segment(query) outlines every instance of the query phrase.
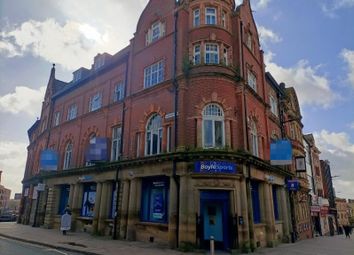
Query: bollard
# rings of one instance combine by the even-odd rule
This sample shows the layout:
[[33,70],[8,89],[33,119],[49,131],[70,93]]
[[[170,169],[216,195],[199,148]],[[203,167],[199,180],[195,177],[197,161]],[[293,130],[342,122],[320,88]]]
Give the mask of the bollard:
[[210,255],[214,255],[215,253],[214,240],[214,236],[210,236]]

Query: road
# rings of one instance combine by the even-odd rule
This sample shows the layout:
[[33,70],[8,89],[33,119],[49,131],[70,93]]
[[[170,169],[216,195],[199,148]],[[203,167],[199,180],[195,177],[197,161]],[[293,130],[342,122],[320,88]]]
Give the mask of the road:
[[71,252],[58,250],[51,248],[40,246],[8,239],[1,237],[0,238],[0,254],[3,255],[77,255],[80,253],[75,253]]

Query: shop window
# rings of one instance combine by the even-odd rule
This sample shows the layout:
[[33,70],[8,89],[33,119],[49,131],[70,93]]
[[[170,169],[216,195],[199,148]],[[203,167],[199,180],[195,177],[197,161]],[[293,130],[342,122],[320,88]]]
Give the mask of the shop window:
[[200,25],[200,11],[199,9],[195,9],[193,12],[193,26],[196,27]]
[[83,200],[81,212],[81,216],[86,217],[93,217],[94,213],[95,202],[96,196],[96,183],[86,183],[84,186]]
[[72,156],[73,144],[70,142],[69,142],[66,147],[64,157],[63,169],[69,169],[71,165]]
[[168,223],[168,203],[169,183],[169,179],[165,177],[156,177],[154,178],[147,178],[143,179],[142,184],[142,190],[141,213],[141,221],[145,222],[149,222]]
[[277,190],[277,186],[273,185],[272,188],[273,200],[274,216],[274,217],[276,221],[280,220],[279,213],[278,197]]
[[219,64],[219,48],[217,44],[211,44],[209,43],[205,45],[205,63],[208,64]]
[[218,105],[214,104],[209,104],[204,108],[203,113],[203,147],[205,148],[222,147],[224,146],[224,136],[225,138],[224,129],[224,114],[222,110]]
[[217,21],[216,8],[212,8],[208,7],[207,9],[206,7],[205,14],[205,24],[210,25],[216,25],[217,23]]
[[261,223],[261,210],[260,206],[259,187],[259,182],[253,181],[251,181],[251,191],[252,201],[253,215],[253,219],[255,224]]
[[117,194],[116,190],[118,189],[118,183],[112,182],[112,188],[113,186],[112,190],[111,199],[112,197],[111,202],[111,209],[110,213],[109,218],[114,218],[115,214],[117,199]]
[[64,214],[64,210],[66,206],[68,203],[70,189],[70,185],[61,185],[60,188],[60,196],[58,210],[58,214],[60,215]]
[[148,155],[152,155],[159,154],[161,153],[162,145],[162,118],[157,113],[150,118],[146,130],[146,141],[145,154]]

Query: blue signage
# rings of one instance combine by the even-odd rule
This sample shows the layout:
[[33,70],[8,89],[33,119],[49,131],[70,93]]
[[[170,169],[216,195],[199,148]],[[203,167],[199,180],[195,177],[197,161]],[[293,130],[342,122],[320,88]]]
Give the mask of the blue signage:
[[270,155],[271,165],[291,165],[292,163],[292,149],[291,142],[288,140],[278,140],[276,141],[271,143],[270,148]]
[[300,187],[299,182],[299,180],[288,180],[287,183],[287,187],[289,191],[298,191]]
[[56,151],[49,149],[47,150],[43,150],[40,155],[40,168],[41,170],[52,171],[56,171],[58,167],[58,155]]
[[97,137],[92,141],[91,140],[88,149],[86,153],[86,161],[90,162],[95,161],[107,161],[108,159],[108,153],[107,142],[107,138]]
[[235,174],[236,172],[236,163],[223,161],[199,161],[195,162],[195,167],[194,172],[201,173],[222,173]]

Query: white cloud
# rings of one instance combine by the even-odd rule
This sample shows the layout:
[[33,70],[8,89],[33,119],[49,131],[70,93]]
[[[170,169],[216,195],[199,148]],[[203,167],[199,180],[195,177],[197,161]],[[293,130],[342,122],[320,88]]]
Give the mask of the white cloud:
[[258,25],[257,28],[258,31],[261,44],[262,45],[267,46],[268,43],[278,43],[282,41],[282,38],[277,34],[273,31],[269,29],[264,27],[265,26]]
[[40,116],[41,103],[43,100],[45,91],[45,87],[40,87],[38,91],[24,86],[17,86],[14,92],[5,95],[0,97],[0,112],[8,112],[14,114],[25,113],[31,116]]
[[353,121],[350,125],[349,123],[349,127],[352,129],[354,129],[354,123]]
[[[272,0],[251,0],[251,5],[252,9],[257,10],[263,9],[267,8],[269,4]],[[235,0],[235,2],[236,6],[237,6],[243,3],[243,0]]]
[[339,97],[330,87],[330,81],[324,76],[322,76],[318,73],[320,66],[314,67],[310,66],[307,60],[299,60],[297,64],[291,67],[287,68],[280,66],[273,61],[273,53],[269,52],[269,53],[265,55],[266,70],[270,72],[274,76],[278,82],[284,82],[287,87],[295,87],[299,101],[300,105],[311,105],[323,107],[328,107],[332,105]]
[[346,49],[343,49],[341,52],[341,56],[345,61],[348,65],[349,70],[348,74],[348,78],[354,89],[354,51]]
[[334,0],[329,4],[322,4],[322,11],[328,16],[332,18],[337,17],[337,16],[335,13],[337,10],[342,9],[354,7],[354,0]]
[[332,176],[338,176],[338,178],[333,179],[336,190],[339,197],[350,198],[354,198],[354,189],[351,187],[354,187],[354,162],[352,159],[354,156],[354,143],[351,142],[349,134],[342,132],[331,132],[326,130],[322,130],[314,133],[316,143],[321,152],[321,159],[329,159],[331,167],[331,172]]
[[8,56],[11,57],[13,57],[21,55],[21,54],[12,43],[5,41],[0,41],[0,54],[3,53]]
[[11,196],[12,198],[15,192],[21,192],[22,188],[21,182],[23,178],[24,174],[27,152],[26,148],[27,144],[26,143],[10,141],[0,141],[0,169],[3,171],[2,176],[1,184],[8,188],[12,190]]

